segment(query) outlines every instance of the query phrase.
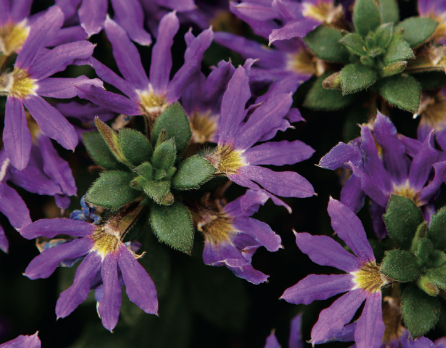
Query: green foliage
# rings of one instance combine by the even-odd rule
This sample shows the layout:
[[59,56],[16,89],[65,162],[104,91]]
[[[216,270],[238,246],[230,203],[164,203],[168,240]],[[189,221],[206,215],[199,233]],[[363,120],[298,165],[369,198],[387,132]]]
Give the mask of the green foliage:
[[350,33],[343,37],[340,41],[340,43],[341,43],[349,49],[349,51],[353,53],[358,55],[363,56],[367,54],[367,51],[365,45],[366,45],[364,39],[358,34],[354,33]]
[[176,201],[170,206],[152,205],[150,213],[150,224],[155,234],[161,242],[163,242],[173,248],[181,251],[185,253],[190,254],[193,245],[194,231],[189,210],[180,202]]
[[144,162],[148,161],[152,155],[152,147],[150,143],[146,137],[141,133],[132,129],[126,129],[124,128],[119,130],[119,142],[123,153],[128,162],[133,165],[137,166]]
[[438,321],[440,313],[440,304],[437,298],[428,295],[417,286],[414,284],[410,284],[405,290],[402,296],[401,311],[403,320],[405,325],[414,339],[424,335],[432,329]]
[[110,149],[98,131],[83,133],[82,136],[85,146],[89,154],[94,161],[100,166],[101,166],[107,170],[125,170],[127,167],[120,163],[112,153]]
[[348,64],[342,69],[341,74],[341,78],[342,94],[345,95],[355,93],[372,85],[376,82],[378,75],[373,69],[360,64]]
[[162,129],[166,129],[168,138],[175,138],[176,151],[177,151],[179,155],[186,149],[192,134],[187,116],[180,104],[177,102],[168,107],[157,119],[153,127],[151,135],[152,139],[152,143],[154,146]]
[[156,168],[161,169],[167,171],[172,168],[175,162],[176,156],[176,152],[175,139],[171,138],[160,145],[156,148],[153,154],[152,161],[152,165]]
[[435,297],[439,294],[439,289],[432,280],[428,277],[424,275],[422,275],[422,276],[418,278],[416,283],[419,288],[424,291],[427,295]]
[[359,34],[364,37],[381,25],[382,21],[381,14],[379,8],[374,0],[357,0],[353,12],[353,21],[356,29]]
[[181,190],[197,189],[204,183],[211,179],[216,169],[205,159],[196,155],[187,159],[181,163],[176,174],[173,178],[172,182],[173,188]]
[[443,290],[446,291],[446,265],[445,263],[441,266],[436,268],[432,268],[427,271],[426,276],[437,286]]
[[328,90],[323,87],[322,83],[328,75],[323,75],[316,80],[310,90],[305,97],[304,106],[314,110],[320,110],[325,111],[338,110],[346,107],[354,101],[355,96],[351,95],[343,96],[341,91],[337,90]]
[[424,17],[412,17],[405,20],[398,24],[396,28],[404,30],[403,35],[403,39],[409,43],[410,47],[415,48],[419,46],[425,42],[431,37],[438,25],[436,21],[430,18]]
[[408,43],[402,39],[401,39],[396,36],[394,36],[388,47],[383,61],[385,65],[388,65],[398,61],[415,58],[414,54]]
[[394,22],[392,23],[396,24],[399,22],[399,11],[398,4],[396,0],[378,0],[378,3],[382,17],[382,22],[385,23]]
[[340,30],[322,25],[318,27],[306,35],[304,39],[305,42],[313,53],[319,58],[325,60],[335,62],[348,62],[349,58],[349,51],[339,42],[343,37],[343,36]]
[[95,124],[99,132],[102,136],[105,142],[108,146],[113,155],[117,158],[119,162],[125,163],[127,162],[125,157],[122,151],[118,136],[108,125],[100,120],[99,117],[95,117]]
[[393,23],[386,23],[379,26],[375,33],[375,40],[377,45],[382,48],[387,48],[387,47],[391,41],[393,36]]
[[421,88],[418,82],[412,76],[404,75],[397,75],[380,80],[378,86],[380,95],[390,104],[413,113],[417,112],[421,97]]
[[386,212],[383,217],[385,223],[390,237],[402,248],[409,249],[412,245],[412,241],[417,230],[418,225],[423,222],[423,217],[421,212],[411,199],[396,195],[392,195],[389,202]]
[[446,249],[446,207],[443,207],[437,214],[432,217],[431,223],[426,236],[428,238],[433,242],[434,248],[438,250],[442,250]]
[[383,67],[381,71],[380,72],[380,77],[387,77],[395,75],[400,73],[403,72],[407,65],[407,62],[405,61],[399,61],[394,63]]
[[405,250],[390,250],[385,253],[385,256],[381,265],[381,273],[382,273],[391,278],[400,282],[408,282],[416,280],[420,275],[421,271],[418,265],[416,256],[410,252]]
[[417,248],[415,254],[419,259],[419,263],[423,265],[426,261],[427,263],[428,258],[434,249],[433,244],[428,238],[420,238],[417,244]]
[[134,169],[134,171],[143,177],[147,180],[152,180],[153,176],[153,168],[150,162],[145,162],[143,163]]
[[171,205],[174,201],[174,196],[170,193],[170,189],[171,183],[168,181],[146,181],[143,185],[144,192],[152,199],[158,204],[167,205]]
[[88,191],[86,196],[86,200],[91,203],[99,206],[113,210],[116,210],[131,202],[138,197],[140,193],[131,187],[130,184],[136,174],[122,171],[109,171],[101,173],[100,177],[95,181]]

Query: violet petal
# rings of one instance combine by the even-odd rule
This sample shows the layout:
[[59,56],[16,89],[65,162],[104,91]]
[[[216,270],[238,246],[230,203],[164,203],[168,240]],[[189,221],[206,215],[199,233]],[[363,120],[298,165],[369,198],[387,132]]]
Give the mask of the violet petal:
[[27,239],[33,239],[42,236],[48,238],[52,238],[60,234],[65,234],[77,237],[85,237],[92,234],[97,227],[95,225],[82,221],[63,218],[55,218],[53,219],[40,219],[24,227],[19,229],[20,234]]
[[357,348],[380,348],[382,345],[385,326],[383,321],[382,304],[382,294],[380,290],[379,292],[370,293],[367,297],[365,305],[361,315],[358,320],[355,332],[355,340]]

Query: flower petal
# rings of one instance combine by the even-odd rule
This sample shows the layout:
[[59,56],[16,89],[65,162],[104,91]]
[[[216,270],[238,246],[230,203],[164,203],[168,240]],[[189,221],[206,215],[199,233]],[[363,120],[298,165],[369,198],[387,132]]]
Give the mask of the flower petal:
[[354,287],[353,276],[349,274],[343,274],[321,275],[311,274],[306,277],[293,286],[285,290],[281,298],[292,304],[303,304],[307,305],[316,300],[324,300],[336,295],[350,290]]
[[421,190],[425,184],[432,170],[432,166],[437,162],[438,156],[438,151],[434,147],[434,137],[432,131],[422,144],[422,145],[415,157],[414,157],[410,168],[409,177],[409,181],[411,188],[417,191]]
[[383,321],[382,304],[382,294],[380,290],[379,292],[370,293],[367,298],[363,311],[357,322],[355,333],[355,340],[357,348],[380,348],[382,345],[385,326]]
[[360,260],[364,262],[375,261],[375,257],[372,249],[367,239],[366,233],[360,219],[347,207],[340,202],[330,197],[327,211],[331,219],[331,224],[336,233],[350,248]]
[[82,26],[88,35],[89,37],[100,32],[103,28],[106,17],[108,6],[108,0],[83,0],[81,5],[78,11],[79,18]]
[[264,143],[249,149],[242,154],[248,162],[248,163],[256,165],[275,165],[279,166],[298,163],[311,157],[315,151],[315,150],[301,141],[297,140],[292,142],[285,141]]
[[358,146],[351,144],[347,144],[340,142],[336,146],[331,149],[327,154],[322,157],[319,163],[319,166],[328,169],[334,170],[344,166],[347,162],[351,161],[355,166],[359,166],[362,164],[363,158],[362,152]]
[[40,219],[19,229],[20,234],[27,239],[33,239],[42,236],[48,238],[52,238],[60,234],[65,234],[76,237],[85,237],[91,235],[96,230],[97,226],[83,221],[61,218],[56,218],[52,219]]
[[32,223],[32,221],[30,217],[28,208],[27,208],[26,204],[17,192],[12,188],[5,183],[0,183],[0,210],[8,219],[10,223],[13,227],[17,229],[22,228]]
[[252,218],[244,217],[246,218],[235,218],[233,222],[237,230],[249,235],[270,251],[273,252],[277,251],[281,246],[281,239],[279,235],[274,232],[268,224]]
[[446,177],[446,161],[440,162],[433,165],[435,171],[435,175],[433,180],[426,186],[421,190],[419,197],[420,201],[428,202],[437,194],[441,184],[445,181]]
[[150,34],[144,30],[144,19],[143,15],[144,13],[141,5],[138,0],[112,0],[112,4],[115,15],[114,19],[128,34],[132,40],[142,45],[150,45],[152,42]]
[[280,346],[279,342],[278,342],[273,329],[273,332],[268,336],[266,341],[265,344],[264,348],[280,348]]
[[38,82],[38,87],[37,94],[41,96],[46,97],[65,99],[73,98],[81,93],[75,85],[80,86],[87,88],[91,85],[102,88],[104,83],[98,79],[90,79],[85,76],[80,76],[76,78],[46,78]]
[[158,303],[155,285],[145,269],[141,266],[124,244],[122,244],[118,252],[118,262],[126,288],[126,291],[129,299],[147,313],[153,314],[157,314],[158,310]]
[[5,343],[0,345],[0,348],[41,348],[41,344],[40,340],[37,335],[38,333],[37,331],[35,334],[31,336],[25,335],[21,335],[14,339]]
[[7,238],[1,225],[0,228],[0,248],[3,252],[8,253],[9,245],[8,239]]
[[85,258],[78,267],[76,271],[74,281],[71,287],[61,293],[56,305],[56,312],[57,318],[64,318],[73,312],[87,297],[90,290],[90,286],[93,279],[101,266],[102,260],[101,256],[94,252],[90,252]]
[[361,188],[361,179],[355,175],[351,175],[349,179],[345,183],[341,190],[340,201],[346,206],[356,213],[363,207],[366,195],[364,191]]
[[288,348],[303,348],[302,334],[301,331],[302,314],[298,315],[292,319],[290,327],[290,332],[288,344]]
[[303,37],[307,35],[311,31],[321,24],[321,22],[313,19],[307,18],[298,18],[300,19],[290,21],[285,24],[282,28],[278,29],[274,29],[269,36],[269,45],[271,45],[274,41],[279,40],[286,40],[298,37]]

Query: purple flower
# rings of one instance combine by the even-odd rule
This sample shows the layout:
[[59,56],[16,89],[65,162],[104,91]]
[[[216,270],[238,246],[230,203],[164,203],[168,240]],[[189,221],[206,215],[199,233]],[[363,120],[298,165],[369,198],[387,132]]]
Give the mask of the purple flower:
[[[251,96],[247,72],[244,67],[239,67],[234,74],[229,83],[221,104],[220,123],[217,149],[207,156],[207,160],[217,168],[216,175],[225,175],[234,182],[242,186],[255,190],[261,190],[270,196],[276,204],[286,205],[274,195],[286,197],[309,197],[314,195],[313,187],[306,179],[294,172],[276,172],[258,165],[274,165],[278,166],[295,163],[310,158],[314,151],[312,148],[300,141],[293,141],[269,142],[254,146],[263,137],[281,126],[284,118],[288,113],[293,100],[290,94],[279,94],[256,107],[245,123],[247,112],[252,110],[245,110],[245,105]],[[255,182],[259,183],[264,189],[260,188]]]
[[[302,315],[300,314],[292,319],[290,327],[290,332],[288,344],[288,348],[303,348],[303,343],[301,335],[301,327]],[[279,348],[281,347],[273,331],[267,339],[264,348]]]
[[63,21],[63,14],[59,7],[53,6],[31,26],[30,32],[17,58],[13,72],[4,74],[0,78],[0,89],[8,95],[6,103],[5,122],[3,137],[5,148],[12,165],[19,169],[24,169],[29,161],[31,146],[31,135],[26,122],[24,106],[28,109],[44,134],[60,143],[63,147],[73,150],[77,144],[77,135],[72,125],[54,108],[40,96],[56,98],[71,98],[78,95],[79,91],[73,84],[102,86],[102,82],[97,79],[91,80],[84,76],[73,78],[49,78],[52,74],[63,70],[77,59],[85,59],[90,57],[93,51],[94,45],[86,41],[74,42],[62,45],[48,51],[44,48],[47,42],[56,37]]
[[0,343],[0,348],[41,348],[41,344],[40,340],[38,336],[38,332],[37,332],[33,335],[29,336],[21,335],[14,339],[5,343],[1,344]]
[[267,93],[258,101],[264,101],[280,93],[293,93],[297,90],[298,86],[309,79],[316,71],[315,57],[302,41],[298,39],[278,43],[276,49],[267,48],[259,43],[233,34],[222,32],[214,33],[216,42],[237,52],[245,59],[251,58],[258,59],[253,65],[250,72],[250,82],[259,82],[266,81],[273,84],[269,88]]
[[212,41],[213,33],[211,29],[204,31],[196,39],[191,33],[185,34],[188,46],[185,53],[185,62],[169,82],[172,65],[171,47],[173,43],[173,39],[179,28],[179,23],[174,11],[164,16],[160,23],[160,34],[153,48],[149,80],[142,65],[137,48],[131,43],[123,29],[111,19],[107,19],[105,23],[105,30],[113,48],[113,53],[120,71],[124,77],[123,79],[97,60],[92,59],[92,65],[100,78],[118,88],[129,98],[109,92],[93,86],[89,89],[78,85],[78,87],[84,94],[86,98],[98,105],[105,107],[113,111],[131,116],[136,115],[145,115],[152,121],[158,117],[166,107],[179,99],[196,73],[200,70],[203,54]]
[[318,275],[311,274],[285,291],[281,298],[293,304],[309,304],[315,300],[323,300],[341,293],[347,292],[340,297],[328,308],[322,311],[317,322],[312,329],[311,336],[312,344],[322,343],[336,335],[345,325],[349,323],[362,303],[366,301],[361,315],[358,320],[354,333],[354,339],[358,348],[368,348],[381,347],[384,330],[384,324],[382,314],[382,298],[381,287],[387,284],[387,281],[380,271],[360,220],[351,210],[340,202],[331,198],[327,208],[331,219],[331,224],[336,234],[342,239],[355,255],[351,254],[331,238],[326,236],[314,236],[307,233],[296,233],[296,243],[303,253],[308,255],[312,261],[320,265],[335,267],[346,272],[346,274]]
[[[343,166],[351,169],[353,173],[344,185],[341,192],[341,201],[356,213],[363,206],[365,195],[369,196],[372,201],[371,210],[375,232],[382,239],[387,233],[382,217],[392,194],[412,199],[416,205],[420,207],[426,220],[430,222],[430,218],[435,212],[433,201],[446,175],[446,162],[439,162],[441,159],[440,152],[434,148],[433,137],[431,132],[411,159],[407,154],[405,146],[399,138],[395,127],[388,118],[378,113],[372,132],[368,126],[361,126],[361,138],[348,144],[340,143],[321,159],[319,166],[333,170]],[[432,180],[431,176],[432,171],[436,172]]]
[[203,260],[205,264],[215,266],[226,266],[237,276],[255,284],[265,282],[268,276],[254,269],[251,264],[252,255],[261,246],[266,247],[268,251],[275,252],[281,247],[281,238],[271,230],[267,224],[250,217],[268,200],[269,196],[260,191],[248,190],[245,195],[223,206],[218,201],[212,202],[208,201],[205,206],[200,208],[196,215],[197,229],[202,232],[205,238],[205,245],[203,253]]
[[431,39],[438,42],[442,44],[446,44],[446,4],[444,1],[432,0],[418,0],[418,8],[420,16],[425,17],[431,18],[439,23]]
[[70,241],[45,250],[30,262],[24,273],[30,279],[48,278],[60,263],[70,264],[70,260],[83,259],[76,271],[73,285],[61,294],[56,305],[56,313],[58,318],[64,318],[77,308],[87,297],[90,289],[97,288],[96,298],[99,300],[98,313],[105,328],[112,331],[118,321],[121,302],[121,287],[125,284],[128,298],[147,313],[157,314],[158,304],[155,285],[145,270],[136,260],[137,256],[121,240],[121,232],[117,226],[117,221],[112,218],[100,226],[82,221],[58,218],[60,219],[41,219],[19,230],[23,237],[31,239],[41,236],[51,238],[59,234],[64,234],[77,237]]
[[[56,0],[56,5],[59,5],[64,12],[65,18],[71,22],[79,22],[89,37],[100,32],[103,28],[107,16],[108,4],[108,0]],[[142,45],[150,45],[152,41],[149,33],[144,30],[144,22],[143,9],[139,0],[111,0],[114,13],[114,19],[127,33],[132,40]]]

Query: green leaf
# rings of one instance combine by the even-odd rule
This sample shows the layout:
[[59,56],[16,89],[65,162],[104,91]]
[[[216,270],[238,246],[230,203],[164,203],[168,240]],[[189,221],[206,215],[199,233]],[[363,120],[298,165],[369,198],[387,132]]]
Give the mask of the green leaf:
[[437,298],[428,295],[414,284],[410,284],[405,290],[402,296],[401,311],[403,320],[413,339],[415,339],[429,332],[436,324],[439,318],[440,312],[440,304]]
[[391,278],[400,282],[407,282],[416,280],[420,276],[421,272],[417,263],[417,259],[415,255],[408,251],[404,250],[390,250],[385,253],[385,256],[381,265],[381,273],[382,273]]
[[372,85],[376,82],[378,76],[376,72],[372,69],[363,65],[359,64],[348,64],[342,69],[341,74],[341,83],[343,96],[344,95],[355,93]]
[[439,294],[439,289],[436,285],[430,278],[425,275],[423,275],[417,279],[416,283],[419,288],[424,291],[427,295],[435,297]]
[[166,130],[169,138],[175,138],[175,143],[178,154],[181,154],[186,148],[188,144],[192,134],[189,121],[183,109],[180,104],[177,102],[168,107],[158,118],[155,123],[152,130],[152,144],[155,144],[158,138],[159,133],[164,129]]
[[408,43],[402,39],[399,39],[394,37],[388,46],[387,51],[384,57],[384,64],[388,65],[398,61],[416,58],[414,54]]
[[446,250],[446,207],[442,207],[437,214],[433,216],[426,236],[428,238],[433,242],[435,249],[440,250]]
[[152,180],[153,176],[153,169],[152,165],[148,162],[145,162],[143,163],[134,169],[134,171],[143,177],[147,180]]
[[415,235],[413,239],[411,248],[410,249],[411,252],[415,254],[418,249],[418,247],[419,241],[425,237],[427,230],[427,223],[425,220],[424,222],[420,224],[417,228]]
[[303,105],[311,109],[316,110],[320,110],[327,111],[336,110],[344,108],[350,104],[355,100],[355,96],[351,95],[343,96],[341,91],[337,90],[328,90],[323,87],[322,83],[328,75],[323,75],[316,80],[310,90],[307,94]]
[[210,164],[207,160],[196,155],[187,159],[181,163],[176,174],[173,178],[172,182],[173,188],[181,190],[197,189],[204,183],[211,179],[216,170],[214,166]]
[[115,157],[99,132],[96,131],[92,132],[83,133],[82,137],[87,150],[92,159],[99,165],[108,170],[114,170],[118,169],[125,170],[127,167],[120,162]]
[[380,73],[380,76],[383,77],[387,77],[395,75],[400,73],[403,72],[407,65],[407,62],[405,61],[399,61],[383,67]]
[[161,169],[167,171],[172,168],[175,162],[176,156],[176,152],[175,139],[171,138],[160,145],[156,148],[153,154],[152,161],[152,165],[156,168]]
[[107,124],[100,120],[97,115],[95,118],[95,124],[99,132],[102,136],[105,142],[108,146],[112,153],[120,162],[125,163],[127,162],[121,148],[118,136],[114,130],[110,128]]
[[109,171],[101,173],[100,177],[95,181],[88,191],[86,197],[86,201],[99,206],[107,208],[112,210],[116,210],[136,199],[141,193],[131,188],[130,183],[135,176],[135,174],[122,171]]
[[418,240],[416,253],[415,254],[420,260],[423,264],[427,261],[430,255],[434,249],[433,248],[433,243],[427,238],[422,238]]
[[329,76],[323,80],[322,85],[325,89],[330,89],[341,90],[341,71],[334,73]]
[[436,21],[430,18],[424,17],[412,17],[403,21],[397,25],[396,29],[404,29],[403,38],[410,46],[410,47],[414,48],[424,43],[431,37],[438,25]]
[[148,139],[141,133],[132,129],[121,128],[119,132],[119,141],[124,155],[128,162],[135,166],[137,166],[144,162],[148,161],[152,155],[153,150],[151,145]]
[[175,201],[171,206],[153,205],[150,214],[150,224],[154,232],[158,239],[173,248],[181,251],[185,253],[190,254],[193,245],[194,231],[189,211],[181,202]]
[[443,264],[443,265],[437,268],[433,268],[428,270],[426,274],[427,277],[437,286],[442,289],[446,291],[446,264]]
[[[158,204],[171,205],[173,201],[170,197],[166,197],[170,194],[170,181],[157,181],[159,182],[151,181],[147,181],[143,186],[144,192],[152,199]],[[167,202],[165,198],[168,198]]]
[[347,47],[351,52],[358,55],[363,56],[367,54],[367,52],[364,39],[358,34],[354,33],[350,33],[352,34],[348,34],[341,39],[340,43]]
[[384,24],[383,24],[376,30],[375,35],[376,44],[380,47],[384,49],[388,46],[391,41],[393,34],[393,23],[386,23]]
[[446,254],[438,250],[434,250],[429,257],[429,259],[427,265],[428,268],[436,268],[441,266],[446,263]]
[[386,78],[379,81],[379,93],[387,102],[401,109],[414,113],[418,112],[418,109],[421,97],[421,88],[418,82],[412,76],[404,75],[397,75]]
[[421,224],[424,220],[421,212],[412,200],[398,195],[391,195],[386,212],[383,217],[385,223],[390,237],[402,248],[406,249],[410,249],[411,245],[419,224]]
[[368,33],[374,30],[381,25],[382,21],[381,14],[379,8],[374,0],[357,0],[353,12],[353,21],[358,33],[359,34],[364,37],[368,35]]
[[387,23],[391,22],[395,24],[399,23],[399,11],[398,4],[396,0],[378,0],[378,2],[380,10],[382,17],[382,21],[383,23]]
[[304,40],[310,49],[318,58],[329,61],[336,62],[348,62],[349,58],[349,51],[339,42],[343,37],[341,31],[333,28],[321,25],[309,33],[305,36]]

